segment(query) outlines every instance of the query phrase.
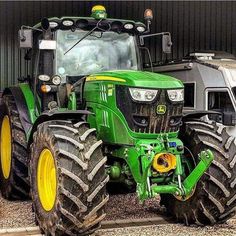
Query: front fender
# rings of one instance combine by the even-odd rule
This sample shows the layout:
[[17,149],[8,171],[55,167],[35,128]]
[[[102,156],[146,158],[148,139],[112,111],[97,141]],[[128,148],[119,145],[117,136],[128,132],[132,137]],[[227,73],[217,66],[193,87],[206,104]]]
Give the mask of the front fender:
[[189,119],[195,119],[193,118],[199,119],[204,116],[207,115],[213,114],[217,115],[221,115],[222,113],[214,111],[208,111],[202,110],[204,111],[199,110],[201,111],[183,111],[183,121],[185,121]]
[[84,115],[85,116],[93,114],[89,111],[85,110],[79,110],[73,111],[69,110],[63,111],[56,110],[52,110],[43,113],[39,116],[38,117],[34,123],[30,132],[29,138],[28,141],[28,148],[31,143],[32,143],[33,139],[33,135],[34,133],[37,129],[38,125],[44,122],[54,120],[75,120],[82,119]]

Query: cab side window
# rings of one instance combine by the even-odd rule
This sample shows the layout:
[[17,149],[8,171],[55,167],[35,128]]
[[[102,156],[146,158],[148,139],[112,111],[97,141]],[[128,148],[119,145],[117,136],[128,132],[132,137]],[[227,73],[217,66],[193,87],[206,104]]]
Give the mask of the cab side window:
[[208,110],[212,110],[222,112],[234,112],[234,108],[229,95],[227,91],[209,91],[208,94]]

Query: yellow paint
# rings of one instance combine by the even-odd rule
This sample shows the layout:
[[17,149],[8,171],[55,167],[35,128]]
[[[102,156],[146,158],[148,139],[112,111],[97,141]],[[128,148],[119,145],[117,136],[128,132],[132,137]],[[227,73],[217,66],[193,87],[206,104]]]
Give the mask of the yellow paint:
[[90,76],[86,78],[86,82],[95,81],[111,81],[122,82],[126,82],[126,80],[122,79],[109,76]]
[[108,89],[108,96],[112,96],[113,94],[113,89],[111,88],[112,89]]
[[53,155],[49,149],[45,148],[41,153],[39,159],[37,169],[37,185],[39,197],[42,206],[45,211],[50,211],[54,206],[56,198],[57,180],[56,169]]
[[169,153],[161,153],[156,155],[155,156],[153,162],[153,168],[157,171],[161,173],[165,173],[170,171],[171,170],[176,168],[176,158],[173,154]]
[[5,179],[8,179],[10,175],[11,165],[11,161],[12,143],[11,128],[10,124],[10,120],[8,116],[6,115],[5,115],[2,122],[1,131],[1,142],[0,146],[1,150],[1,166],[3,175]]
[[164,105],[158,105],[157,108],[157,114],[165,114],[166,112],[166,106]]
[[105,7],[101,5],[95,5],[94,7],[93,5],[92,12],[97,11],[106,11]]

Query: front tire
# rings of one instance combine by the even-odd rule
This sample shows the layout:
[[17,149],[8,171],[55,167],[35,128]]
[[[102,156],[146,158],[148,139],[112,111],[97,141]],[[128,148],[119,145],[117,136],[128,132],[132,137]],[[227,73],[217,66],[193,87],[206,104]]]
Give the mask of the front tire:
[[[106,157],[103,156],[101,149],[101,141],[96,140],[95,129],[89,129],[87,123],[82,121],[75,124],[69,121],[50,121],[39,125],[37,130],[34,136],[34,140],[31,146],[30,177],[32,192],[33,206],[39,226],[46,235],[86,235],[95,231],[100,225],[105,216],[104,207],[108,200],[108,196],[106,193],[106,184],[110,178],[106,174],[105,169]],[[45,149],[49,156],[49,151],[52,155],[48,158],[48,165],[46,160],[44,169],[43,165],[42,157]],[[56,178],[56,184],[54,184],[54,178]],[[53,158],[54,164],[52,163],[51,158]]]
[[203,150],[210,149],[214,155],[214,160],[207,171],[198,182],[194,194],[188,199],[184,201],[177,200],[173,195],[161,195],[161,204],[165,206],[169,215],[171,215],[179,222],[183,222],[187,225],[194,223],[200,225],[213,225],[217,223],[223,223],[236,214],[236,151],[235,138],[228,135],[224,126],[216,124],[215,122],[205,122],[198,120],[185,122],[180,132],[180,138],[183,142],[186,148],[191,152],[195,162],[198,162],[198,154]]

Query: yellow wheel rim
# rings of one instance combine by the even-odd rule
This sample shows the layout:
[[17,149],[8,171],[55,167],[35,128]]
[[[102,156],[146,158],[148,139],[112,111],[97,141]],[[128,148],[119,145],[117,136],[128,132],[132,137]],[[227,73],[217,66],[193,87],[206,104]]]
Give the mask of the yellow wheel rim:
[[53,208],[56,198],[57,178],[56,173],[56,169],[53,155],[49,149],[44,149],[41,153],[39,158],[37,170],[37,185],[39,196],[40,201],[42,206],[45,211],[49,211]]
[[1,129],[1,146],[0,144],[1,152],[1,166],[3,175],[5,179],[8,179],[10,174],[11,166],[11,157],[12,143],[11,131],[10,120],[8,116],[6,114],[3,119]]

